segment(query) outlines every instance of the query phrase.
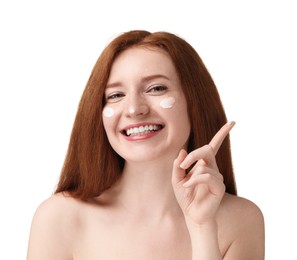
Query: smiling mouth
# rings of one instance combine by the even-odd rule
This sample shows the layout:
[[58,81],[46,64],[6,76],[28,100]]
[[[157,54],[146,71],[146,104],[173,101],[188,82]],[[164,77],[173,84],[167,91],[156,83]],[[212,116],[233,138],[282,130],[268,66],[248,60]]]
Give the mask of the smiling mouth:
[[121,131],[122,133],[123,134],[127,136],[132,136],[143,135],[160,130],[165,126],[162,125],[145,125],[137,127],[136,127],[125,129]]

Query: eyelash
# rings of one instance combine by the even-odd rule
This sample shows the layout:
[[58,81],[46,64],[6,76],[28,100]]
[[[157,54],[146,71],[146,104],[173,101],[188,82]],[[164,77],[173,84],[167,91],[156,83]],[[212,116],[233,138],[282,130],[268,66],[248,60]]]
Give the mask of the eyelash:
[[113,93],[115,94],[111,94],[111,95],[106,97],[107,100],[114,100],[120,98],[124,96],[124,94],[120,93]]
[[[158,93],[166,91],[168,88],[166,86],[162,85],[158,85],[154,86],[150,88],[145,92],[148,93],[158,94]],[[109,101],[113,102],[113,101],[115,102],[116,100],[121,98],[125,96],[125,95],[126,94],[118,92],[120,93],[115,93],[111,94],[108,96],[106,96],[106,100]]]
[[168,87],[161,85],[157,85],[152,87],[146,92],[162,92],[168,89],[166,88]]

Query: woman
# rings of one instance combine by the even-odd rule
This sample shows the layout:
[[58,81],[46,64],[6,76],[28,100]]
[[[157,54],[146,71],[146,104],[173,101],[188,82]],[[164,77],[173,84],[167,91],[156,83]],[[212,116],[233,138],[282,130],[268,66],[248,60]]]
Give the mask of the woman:
[[40,205],[33,219],[28,250],[28,259],[173,259],[223,259],[227,260],[264,259],[264,221],[260,210],[253,202],[237,196],[233,173],[228,132],[235,126],[233,122],[228,123],[215,84],[197,53],[187,42],[175,35],[164,32],[151,33],[144,31],[130,31],[117,37],[105,48],[94,67],[80,102],[61,176],[55,194]]

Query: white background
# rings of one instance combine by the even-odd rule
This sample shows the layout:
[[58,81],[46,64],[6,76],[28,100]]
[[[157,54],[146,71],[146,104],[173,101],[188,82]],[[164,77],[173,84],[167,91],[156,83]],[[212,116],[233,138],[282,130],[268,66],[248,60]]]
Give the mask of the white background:
[[0,236],[1,242],[0,259],[25,259],[31,220],[38,205],[52,193],[56,184],[64,158],[74,118],[79,100],[92,68],[103,48],[113,37],[124,31],[135,29],[144,29],[152,31],[166,30],[177,34],[185,39],[198,51],[216,82],[229,119],[238,122],[231,135],[234,165],[239,195],[254,201],[262,209],[266,223],[266,259],[297,259],[296,244],[296,145],[296,89],[297,83],[296,63],[297,57],[297,42],[296,38],[297,16],[293,1],[280,0],[276,1],[209,1],[111,1],[62,1],[20,1],[7,0],[0,3],[0,140],[0,160],[1,206]]

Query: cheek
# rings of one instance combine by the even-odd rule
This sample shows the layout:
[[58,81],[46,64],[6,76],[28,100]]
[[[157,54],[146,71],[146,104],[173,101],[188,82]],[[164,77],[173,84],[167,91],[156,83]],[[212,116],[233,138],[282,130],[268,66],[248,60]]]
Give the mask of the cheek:
[[104,128],[106,132],[107,136],[111,131],[111,128],[114,126],[116,117],[116,111],[112,108],[108,107],[104,107],[102,114],[104,116],[102,116]]
[[160,107],[164,109],[168,109],[172,108],[175,102],[175,98],[173,97],[167,97],[161,100],[159,106],[160,104]]
[[161,100],[160,105],[163,111],[167,111],[167,114],[170,114],[171,122],[175,125],[180,127],[178,127],[181,131],[181,132],[189,135],[190,131],[190,122],[188,114],[186,101],[185,98],[179,98],[175,99],[174,97],[168,97]]
[[184,98],[181,98],[175,99],[175,97],[165,97],[160,101],[159,106],[166,114],[168,116],[171,118],[173,124],[182,125],[186,129],[190,128],[189,125],[190,125],[188,115],[186,101]]
[[103,114],[104,118],[110,118],[114,116],[115,112],[112,108],[108,107],[105,107],[103,110]]

